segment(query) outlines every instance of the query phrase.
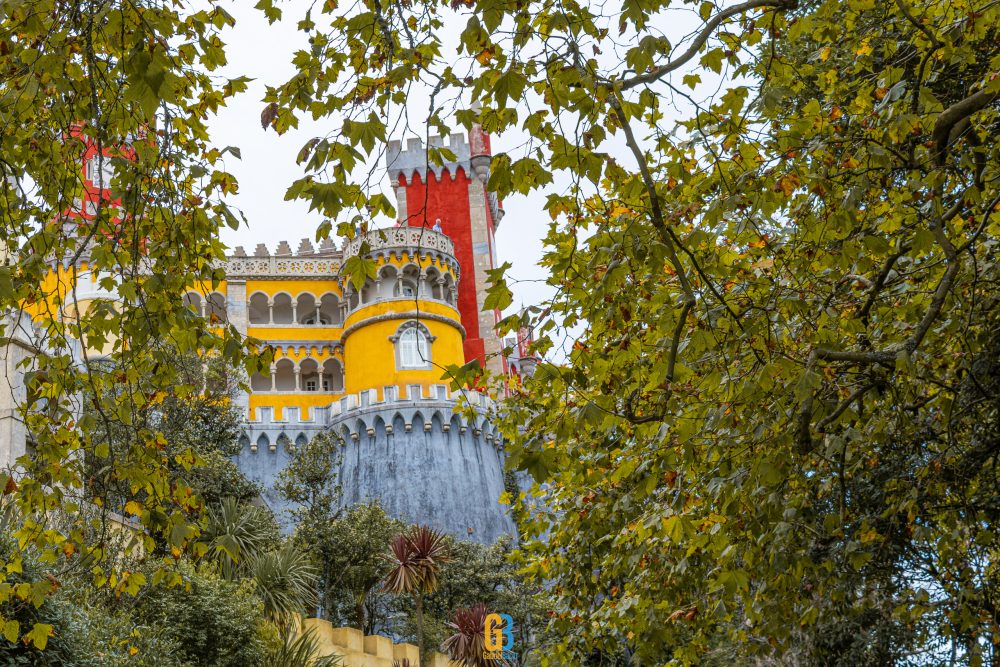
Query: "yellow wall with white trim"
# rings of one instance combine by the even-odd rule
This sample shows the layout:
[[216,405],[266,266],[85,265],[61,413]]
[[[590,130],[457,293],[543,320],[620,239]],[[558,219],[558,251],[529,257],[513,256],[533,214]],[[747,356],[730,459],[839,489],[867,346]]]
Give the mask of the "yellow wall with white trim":
[[[462,365],[464,361],[462,334],[457,327],[458,313],[452,306],[437,302],[408,299],[399,299],[368,304],[352,313],[347,322],[347,328],[358,323],[358,328],[351,331],[344,343],[345,367],[345,392],[353,393],[372,388],[377,389],[381,399],[383,387],[389,385],[402,386],[419,383],[424,387],[442,382],[443,367],[453,364]],[[435,339],[430,345],[432,367],[426,370],[397,368],[395,344],[390,340],[404,323],[418,318],[406,315],[412,312],[448,317],[454,324],[423,318],[418,319]],[[390,316],[389,320],[373,321],[380,316]]]

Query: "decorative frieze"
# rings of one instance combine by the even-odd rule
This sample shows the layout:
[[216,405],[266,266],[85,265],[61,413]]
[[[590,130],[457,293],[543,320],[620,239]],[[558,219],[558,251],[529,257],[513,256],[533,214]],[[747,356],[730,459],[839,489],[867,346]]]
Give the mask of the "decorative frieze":
[[287,256],[281,257],[271,256],[257,257],[231,257],[225,262],[224,270],[228,278],[266,278],[283,277],[301,279],[321,279],[325,280],[336,279],[341,265],[340,257],[322,258],[313,256],[297,257]]

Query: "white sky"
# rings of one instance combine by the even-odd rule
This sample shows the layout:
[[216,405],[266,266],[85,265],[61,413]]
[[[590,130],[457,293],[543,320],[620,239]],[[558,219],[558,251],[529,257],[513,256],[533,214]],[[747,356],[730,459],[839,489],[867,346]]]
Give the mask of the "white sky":
[[[211,123],[212,140],[218,146],[234,145],[241,148],[242,160],[226,156],[226,169],[236,176],[240,185],[239,194],[230,201],[244,212],[249,224],[236,231],[224,229],[223,240],[232,248],[242,244],[250,255],[258,243],[265,243],[272,253],[280,240],[287,240],[295,251],[302,237],[314,241],[316,228],[323,218],[316,213],[309,213],[305,202],[284,200],[285,189],[303,173],[294,160],[302,146],[310,137],[326,134],[336,121],[316,123],[307,118],[300,118],[300,128],[281,136],[261,128],[260,116],[265,85],[283,82],[295,72],[290,60],[293,52],[305,45],[306,35],[294,27],[301,13],[291,8],[309,6],[299,0],[282,4],[286,18],[271,26],[250,0],[234,0],[227,8],[238,24],[223,35],[230,63],[223,72],[227,76],[247,75],[254,78],[247,92],[236,97]],[[496,235],[499,262],[511,261],[515,307],[540,303],[552,292],[544,283],[545,271],[536,265],[543,253],[542,241],[550,218],[543,208],[545,194],[535,193],[529,196],[515,196],[503,201],[506,213]],[[688,5],[663,19],[662,31],[677,45],[696,24],[692,8]],[[633,166],[633,158],[619,141],[613,140],[602,149],[609,151],[624,165]],[[492,141],[493,151],[498,152],[522,143],[522,136],[495,136]],[[380,163],[378,176],[386,194],[394,201],[384,167]],[[427,106],[425,99],[414,102],[414,119]],[[678,83],[684,71],[674,74]]]

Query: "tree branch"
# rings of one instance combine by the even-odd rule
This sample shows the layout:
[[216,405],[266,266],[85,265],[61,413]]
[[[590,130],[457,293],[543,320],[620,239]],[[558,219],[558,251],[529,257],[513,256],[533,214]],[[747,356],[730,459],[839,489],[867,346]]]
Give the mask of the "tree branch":
[[876,387],[876,383],[869,383],[857,389],[846,399],[829,415],[820,421],[817,425],[817,430],[821,432],[825,432],[825,427],[834,422],[849,406],[852,403],[863,396],[867,392]]
[[888,257],[874,283],[869,290],[867,299],[858,315],[867,328],[870,311],[878,295],[883,287],[897,260],[909,250],[910,245],[907,243],[898,251]]
[[687,316],[693,306],[692,302],[686,301],[683,306],[676,326],[673,335],[667,366],[667,377],[670,382],[673,382],[677,354],[680,340],[684,327]]
[[935,160],[938,166],[944,166],[946,151],[951,142],[952,136],[952,129],[963,120],[997,100],[1000,92],[981,90],[953,104],[940,113],[936,121],[932,134],[932,138],[936,145],[935,152]]
[[624,81],[621,86],[621,90],[627,90],[640,85],[654,82],[671,72],[683,66],[695,56],[717,28],[725,21],[733,16],[755,8],[768,7],[779,9],[791,9],[797,7],[799,0],[750,0],[725,9],[707,21],[688,49],[680,56],[676,60],[672,60],[645,73]]
[[650,199],[652,221],[662,241],[666,247],[669,258],[677,274],[687,302],[693,304],[697,301],[687,276],[686,272],[677,255],[676,248],[665,220],[657,191],[644,155],[636,140],[628,119],[616,95],[612,94],[610,98],[610,104],[616,115],[625,135],[627,144],[636,160],[644,186]]
[[902,0],[895,0],[896,4],[903,16],[929,39],[935,49],[940,47],[941,43],[931,30],[917,19],[916,19]]

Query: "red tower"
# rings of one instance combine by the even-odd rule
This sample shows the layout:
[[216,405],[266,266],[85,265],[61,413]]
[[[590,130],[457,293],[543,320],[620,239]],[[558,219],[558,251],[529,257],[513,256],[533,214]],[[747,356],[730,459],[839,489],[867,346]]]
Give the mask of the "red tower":
[[[451,134],[447,148],[455,155],[455,160],[442,165],[431,164],[421,139],[409,139],[404,151],[399,141],[389,141],[386,159],[388,173],[396,193],[399,222],[412,226],[437,227],[453,241],[461,272],[458,288],[458,307],[466,334],[464,345],[466,362],[478,358],[482,364],[496,372],[505,372],[505,364],[496,330],[500,311],[484,310],[488,271],[496,267],[495,231],[503,215],[502,207],[495,195],[486,190],[491,155],[489,136],[477,125],[470,131],[468,142],[462,134]],[[431,146],[444,146],[442,138],[433,136],[428,139]]]
[[[111,187],[115,172],[113,159],[133,160],[136,156],[131,144],[116,146],[104,146],[99,149],[97,142],[85,133],[83,125],[78,123],[71,126],[68,134],[70,138],[78,140],[84,145],[81,155],[81,171],[82,189],[81,196],[76,199],[72,209],[66,212],[65,218],[77,224],[84,224],[95,217],[99,206],[115,208],[120,208],[122,203],[121,198],[112,198]],[[116,224],[121,223],[117,211],[111,220]],[[147,135],[143,133],[140,139],[145,139]]]

